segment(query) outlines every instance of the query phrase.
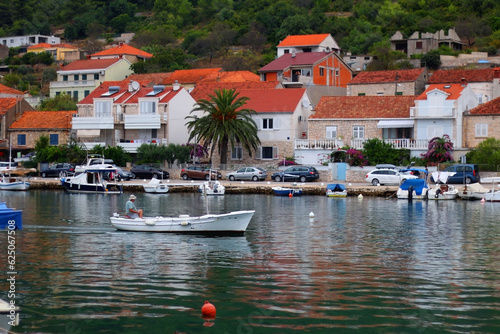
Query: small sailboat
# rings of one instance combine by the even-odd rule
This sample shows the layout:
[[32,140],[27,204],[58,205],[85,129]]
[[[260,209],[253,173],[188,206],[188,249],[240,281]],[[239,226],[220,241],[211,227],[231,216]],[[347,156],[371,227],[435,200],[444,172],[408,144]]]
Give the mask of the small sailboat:
[[[23,169],[13,168],[11,164],[12,158],[11,146],[9,141],[9,158],[8,169],[0,171],[0,190],[5,190],[24,191],[28,190],[30,186],[29,182],[25,180],[25,175],[31,172],[36,172],[36,169]],[[15,176],[11,175],[14,174]]]

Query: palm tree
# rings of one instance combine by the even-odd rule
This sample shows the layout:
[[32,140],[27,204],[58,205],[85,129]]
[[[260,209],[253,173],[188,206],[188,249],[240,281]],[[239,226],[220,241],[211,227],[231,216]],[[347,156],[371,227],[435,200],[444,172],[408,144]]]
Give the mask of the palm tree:
[[260,144],[260,140],[257,135],[257,125],[250,116],[257,113],[253,109],[243,108],[249,98],[245,97],[238,97],[239,93],[236,93],[234,89],[227,90],[222,88],[221,90],[215,90],[215,95],[209,95],[210,100],[200,99],[191,112],[191,113],[199,111],[204,113],[202,117],[194,116],[187,116],[186,119],[191,119],[187,123],[188,131],[190,131],[189,141],[195,138],[206,146],[211,146],[210,158],[212,158],[215,144],[218,147],[222,164],[226,164],[229,144],[234,148],[236,143],[240,143],[247,152],[252,156],[252,150],[255,151]]

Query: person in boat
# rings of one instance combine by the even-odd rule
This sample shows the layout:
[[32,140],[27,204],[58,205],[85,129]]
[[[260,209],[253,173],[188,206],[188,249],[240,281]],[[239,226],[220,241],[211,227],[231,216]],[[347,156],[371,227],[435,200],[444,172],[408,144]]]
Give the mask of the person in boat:
[[133,195],[130,195],[129,199],[126,204],[126,215],[130,217],[131,218],[142,218],[143,216],[143,210],[141,209],[137,209],[134,202],[136,198],[136,196],[132,194]]

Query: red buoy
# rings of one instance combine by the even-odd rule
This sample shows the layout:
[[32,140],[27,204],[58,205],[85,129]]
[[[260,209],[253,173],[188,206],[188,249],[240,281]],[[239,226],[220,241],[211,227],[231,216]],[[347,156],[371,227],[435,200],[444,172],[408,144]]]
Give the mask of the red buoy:
[[292,196],[293,198],[293,193],[291,191],[289,194],[290,199]]
[[215,306],[208,301],[205,301],[201,311],[202,311],[202,316],[205,317],[211,318],[215,318],[216,314],[216,310]]

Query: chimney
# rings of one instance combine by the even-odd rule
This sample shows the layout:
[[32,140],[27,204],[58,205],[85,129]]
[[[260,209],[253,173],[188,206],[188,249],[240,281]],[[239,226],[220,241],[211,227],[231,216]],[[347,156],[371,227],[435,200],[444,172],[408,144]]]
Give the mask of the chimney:
[[175,80],[175,81],[172,85],[173,92],[174,91],[178,91],[180,89],[180,85],[178,81],[179,80]]
[[467,86],[467,82],[465,78],[461,78],[461,85],[462,87],[466,87]]
[[295,50],[292,50],[292,54],[291,57],[294,58],[296,57],[296,53]]

